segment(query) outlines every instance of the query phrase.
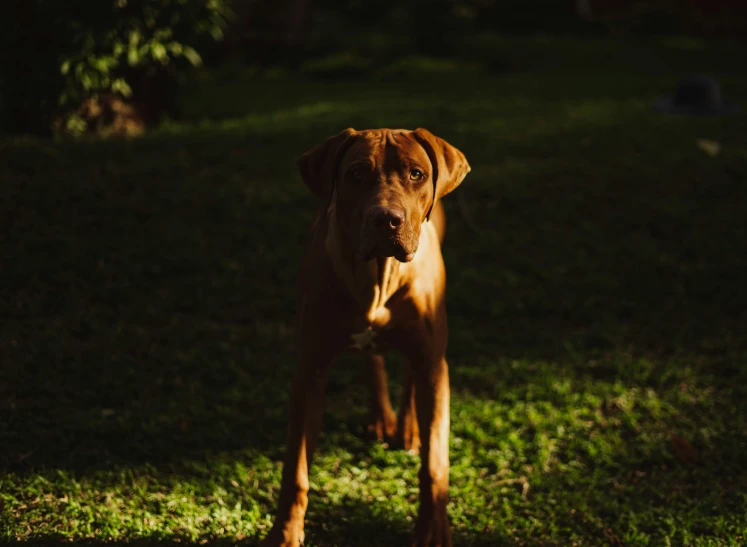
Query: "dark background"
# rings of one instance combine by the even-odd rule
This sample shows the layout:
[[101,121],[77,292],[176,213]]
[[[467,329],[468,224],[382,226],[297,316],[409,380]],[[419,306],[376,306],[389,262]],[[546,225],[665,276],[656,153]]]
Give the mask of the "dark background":
[[374,73],[403,57],[419,55],[482,63],[500,72],[521,64],[521,54],[505,58],[498,57],[486,36],[549,33],[558,35],[643,37],[677,35],[739,38],[747,32],[744,4],[737,0],[533,0],[436,0],[384,1],[282,0],[273,3],[261,0],[132,0],[51,2],[47,0],[11,1],[1,27],[5,46],[0,61],[1,128],[8,132],[49,134],[113,131],[124,135],[179,115],[177,87],[187,82],[195,66],[215,67],[229,59],[239,59],[259,70],[282,67],[316,78],[343,79]]

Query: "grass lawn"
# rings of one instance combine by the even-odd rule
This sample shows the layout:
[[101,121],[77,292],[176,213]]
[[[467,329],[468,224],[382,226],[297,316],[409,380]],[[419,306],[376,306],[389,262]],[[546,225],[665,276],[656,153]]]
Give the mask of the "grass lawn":
[[[134,140],[55,142],[11,138],[0,141],[0,360],[0,542],[32,546],[68,541],[90,546],[171,544],[254,545],[267,532],[278,493],[290,373],[294,367],[293,331],[295,275],[316,203],[295,172],[294,157],[343,127],[427,127],[463,150],[474,169],[456,194],[445,200],[450,222],[445,248],[451,333],[448,355],[452,377],[451,498],[449,509],[456,546],[743,545],[747,536],[747,84],[746,47],[689,40],[588,40],[547,38],[498,39],[473,67],[414,60],[377,77],[332,81],[278,72],[257,76],[235,65],[214,71],[183,91],[184,118]],[[417,495],[418,458],[371,441],[364,435],[367,404],[358,358],[344,357],[333,370],[320,449],[314,466],[306,535],[308,547],[405,545],[412,531]],[[650,105],[686,74],[700,70],[716,75],[743,113],[728,117],[690,118],[656,114]],[[699,138],[719,142],[721,153],[712,157],[698,146]]]

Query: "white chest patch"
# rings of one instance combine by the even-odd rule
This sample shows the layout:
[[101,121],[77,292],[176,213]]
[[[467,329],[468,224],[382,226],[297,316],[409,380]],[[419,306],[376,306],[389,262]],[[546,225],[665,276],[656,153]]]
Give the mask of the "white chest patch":
[[369,349],[376,349],[375,337],[379,334],[369,326],[368,328],[360,332],[351,335],[351,347],[364,350]]

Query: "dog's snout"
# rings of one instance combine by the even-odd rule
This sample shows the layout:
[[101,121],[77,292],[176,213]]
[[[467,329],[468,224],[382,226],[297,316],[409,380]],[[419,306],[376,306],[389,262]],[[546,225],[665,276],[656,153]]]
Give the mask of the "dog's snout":
[[401,227],[405,220],[405,211],[401,207],[395,206],[390,206],[386,207],[380,206],[375,206],[370,211],[370,216],[371,222],[376,228],[385,229],[396,231]]

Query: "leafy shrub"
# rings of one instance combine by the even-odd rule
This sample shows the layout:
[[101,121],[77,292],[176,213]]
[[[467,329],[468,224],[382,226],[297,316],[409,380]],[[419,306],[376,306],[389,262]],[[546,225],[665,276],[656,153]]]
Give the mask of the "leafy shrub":
[[[174,74],[176,68],[201,64],[200,50],[220,39],[230,13],[228,0],[39,0],[11,0],[11,6],[0,24],[0,32],[7,42],[0,52],[0,127],[6,131],[44,133],[49,131],[55,118],[81,104],[83,100],[104,91],[138,99],[138,85],[150,75],[164,71]],[[67,129],[75,129],[74,118]]]

